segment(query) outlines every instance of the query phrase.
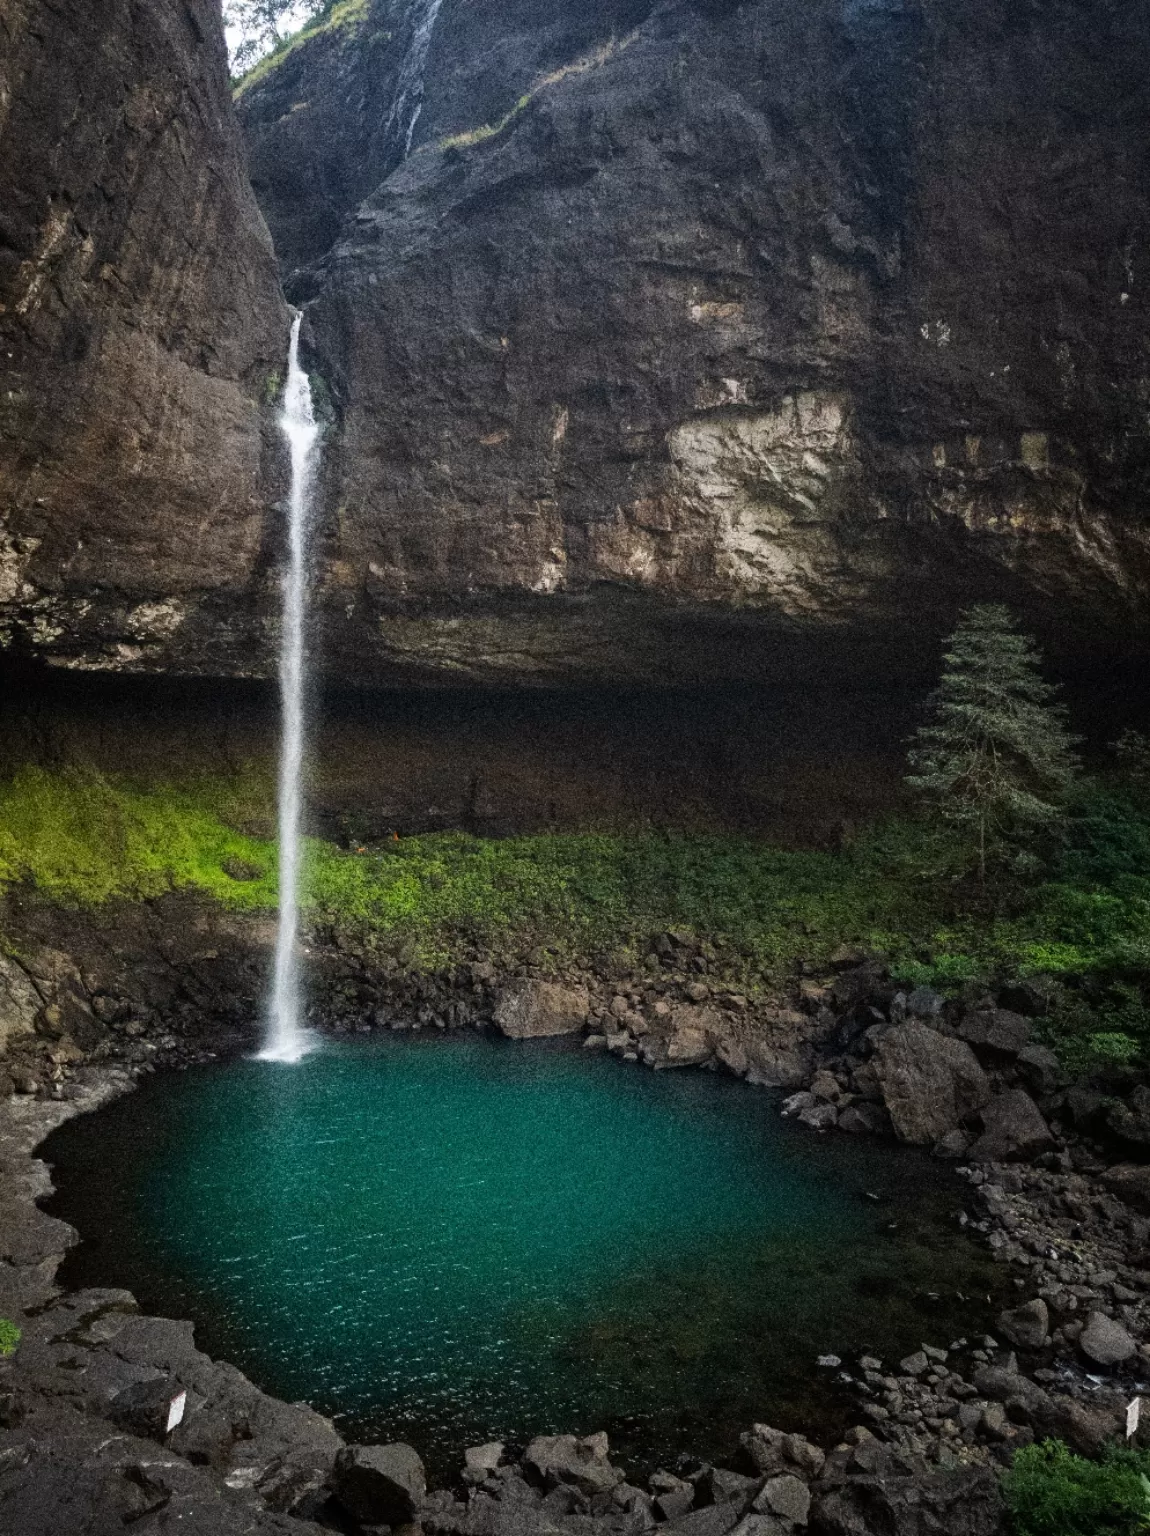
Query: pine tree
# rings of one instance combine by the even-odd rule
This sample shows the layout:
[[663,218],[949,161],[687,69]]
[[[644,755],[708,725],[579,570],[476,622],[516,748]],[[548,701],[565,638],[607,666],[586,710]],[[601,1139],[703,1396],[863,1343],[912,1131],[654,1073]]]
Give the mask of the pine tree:
[[1010,852],[1019,866],[1033,859],[1033,846],[1040,837],[1055,831],[1065,816],[1065,804],[1077,772],[1073,737],[1067,729],[1065,708],[1051,701],[1057,691],[1039,675],[1040,656],[1033,639],[1019,632],[1009,608],[982,604],[966,611],[948,642],[940,686],[931,699],[931,720],[919,730],[908,758],[913,770],[906,782],[947,821],[970,834],[972,855],[983,882],[990,864]]

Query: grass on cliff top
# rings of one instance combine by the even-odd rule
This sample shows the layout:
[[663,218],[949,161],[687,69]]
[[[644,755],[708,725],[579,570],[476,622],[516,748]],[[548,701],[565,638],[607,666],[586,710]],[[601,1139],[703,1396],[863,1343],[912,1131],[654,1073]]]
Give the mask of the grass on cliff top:
[[319,35],[341,31],[358,31],[368,19],[370,0],[333,0],[323,11],[298,31],[286,37],[270,52],[260,59],[238,80],[233,80],[233,98],[237,100],[250,89],[268,77],[288,56]]
[[436,147],[442,150],[470,148],[498,136],[519,116],[542,91],[572,77],[600,68],[632,44],[639,35],[637,29],[621,39],[614,36],[587,54],[535,80],[529,88],[500,119],[441,139]]
[[[1150,968],[1150,811],[1097,791],[1079,805],[1055,878],[1000,900],[997,910],[962,895],[947,838],[916,823],[894,822],[874,829],[843,853],[783,850],[747,836],[553,834],[493,840],[457,834],[426,835],[355,853],[313,839],[308,845],[305,905],[313,925],[397,952],[414,969],[432,969],[470,952],[511,960],[543,947],[561,964],[603,954],[642,962],[655,934],[678,929],[717,943],[716,968],[749,988],[791,972],[800,959],[819,965],[844,944],[884,952],[904,981],[956,987],[968,981],[1043,973],[1128,987]],[[23,881],[60,906],[95,906],[114,898],[147,899],[188,887],[234,909],[265,910],[276,903],[275,844],[237,829],[271,825],[271,784],[259,774],[147,786],[83,771],[25,767],[0,785],[0,886]],[[1134,1034],[1141,1004],[1128,993],[1112,994],[1113,1032]],[[1095,1009],[1080,1028],[1099,1028]]]

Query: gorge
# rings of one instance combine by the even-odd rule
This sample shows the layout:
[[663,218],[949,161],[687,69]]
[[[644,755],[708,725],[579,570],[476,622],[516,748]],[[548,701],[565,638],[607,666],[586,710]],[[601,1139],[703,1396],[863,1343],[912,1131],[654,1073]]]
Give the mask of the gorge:
[[[1150,7],[1140,0],[586,0],[332,0],[233,82],[219,0],[0,0],[0,1525],[30,1536],[141,1529],[474,1536],[773,1536],[1080,1536],[1023,1522],[1016,1489],[1053,1439],[1085,1477],[1131,1477],[1112,1453],[1150,1374],[1150,743],[1146,740]],[[989,874],[972,866],[959,823],[907,787],[907,753],[957,627],[989,606],[1037,644],[1081,758],[1040,837],[1005,841]],[[542,1287],[533,1343],[487,1349],[499,1242]],[[247,1313],[227,1286],[273,1252],[275,1274]],[[441,1242],[457,1252],[446,1295],[417,1295]],[[770,1247],[776,1217],[816,1255],[793,1270]],[[417,1235],[403,1274],[390,1235],[410,1217]],[[330,1261],[344,1291],[309,1283]]]

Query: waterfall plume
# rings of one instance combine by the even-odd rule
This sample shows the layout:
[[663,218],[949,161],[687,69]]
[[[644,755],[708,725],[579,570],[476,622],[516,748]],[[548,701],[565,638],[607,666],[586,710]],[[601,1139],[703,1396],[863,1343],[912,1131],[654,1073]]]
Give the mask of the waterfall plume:
[[314,414],[310,380],[299,364],[299,340],[302,315],[296,314],[292,326],[288,362],[288,373],[280,424],[290,446],[291,470],[288,534],[288,567],[284,582],[279,668],[281,692],[282,726],[278,787],[279,873],[279,908],[274,973],[261,1059],[288,1062],[298,1061],[311,1048],[309,1033],[302,1027],[298,949],[300,834],[305,737],[306,629],[308,586],[308,552],[319,429]]

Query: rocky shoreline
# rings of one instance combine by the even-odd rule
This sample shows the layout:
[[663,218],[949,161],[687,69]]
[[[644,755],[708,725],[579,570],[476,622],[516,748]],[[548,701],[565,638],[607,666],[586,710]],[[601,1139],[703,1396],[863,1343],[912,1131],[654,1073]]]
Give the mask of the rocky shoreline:
[[[8,1094],[0,1104],[0,1312],[22,1327],[20,1349],[0,1367],[0,1509],[27,1535],[110,1529],[144,1517],[192,1531],[369,1531],[417,1524],[433,1536],[626,1536],[658,1527],[676,1536],[769,1536],[806,1527],[833,1535],[998,1532],[1003,1520],[996,1471],[1022,1445],[1053,1435],[1087,1456],[1125,1432],[1125,1409],[1150,1378],[1150,1168],[1140,1165],[1148,1090],[1131,1074],[1095,1085],[1068,1084],[1051,1052],[1032,1039],[1041,985],[949,1002],[926,990],[900,992],[873,957],[842,953],[827,974],[798,977],[786,997],[752,1000],[722,984],[720,951],[685,934],[660,935],[640,969],[625,975],[610,965],[563,975],[544,953],[501,975],[490,960],[472,959],[437,977],[415,977],[373,949],[316,941],[312,966],[330,1030],[481,1028],[518,1038],[582,1035],[584,1047],[657,1068],[720,1069],[789,1093],[782,1106],[814,1134],[893,1134],[956,1162],[971,1191],[965,1223],[1009,1269],[1017,1298],[983,1339],[929,1339],[902,1361],[824,1359],[858,1403],[857,1425],[829,1449],[765,1425],[747,1429],[736,1466],[657,1472],[642,1490],[627,1483],[602,1437],[535,1440],[517,1460],[495,1447],[471,1449],[457,1489],[430,1493],[411,1448],[349,1448],[311,1408],[281,1404],[194,1348],[191,1324],[141,1317],[126,1291],[60,1292],[55,1271],[77,1234],[36,1205],[52,1188],[35,1148],[56,1125],[129,1089],[140,1074],[242,1048],[253,1036],[266,936],[259,925],[170,901],[69,930],[69,948],[53,947],[53,921],[43,909],[31,915],[20,955],[0,957]],[[166,1435],[166,1413],[185,1391],[181,1423]]]

